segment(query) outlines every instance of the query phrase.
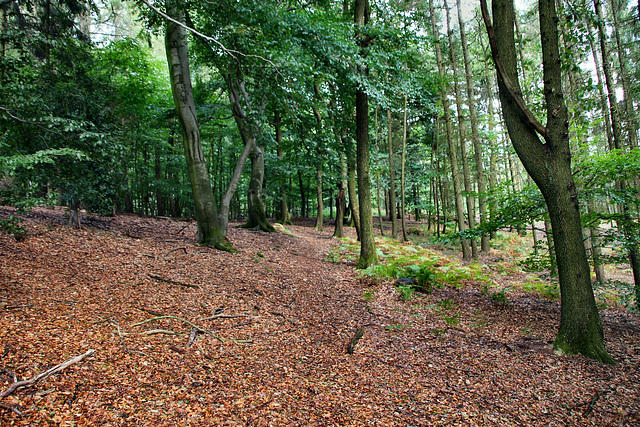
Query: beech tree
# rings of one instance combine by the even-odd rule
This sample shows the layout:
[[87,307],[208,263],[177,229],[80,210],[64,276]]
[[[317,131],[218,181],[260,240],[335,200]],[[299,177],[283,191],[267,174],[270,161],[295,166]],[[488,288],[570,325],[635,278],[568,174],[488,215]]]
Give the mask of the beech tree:
[[540,33],[542,42],[544,89],[547,118],[546,127],[541,124],[525,104],[521,94],[517,66],[514,31],[514,6],[512,0],[494,0],[492,6],[494,27],[489,16],[486,0],[481,0],[482,13],[489,36],[492,54],[497,72],[500,98],[505,122],[513,145],[525,168],[539,188],[545,200],[551,219],[561,293],[561,322],[554,344],[559,351],[569,354],[579,353],[605,363],[615,363],[604,346],[603,327],[596,305],[590,278],[590,270],[583,241],[579,205],[571,168],[571,154],[569,145],[568,114],[563,95],[556,8],[554,0],[539,0]]

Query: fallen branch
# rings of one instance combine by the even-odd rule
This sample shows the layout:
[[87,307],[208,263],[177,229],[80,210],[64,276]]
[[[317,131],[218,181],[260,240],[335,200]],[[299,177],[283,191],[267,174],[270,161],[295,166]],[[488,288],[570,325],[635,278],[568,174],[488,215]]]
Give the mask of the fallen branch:
[[157,280],[163,282],[181,286],[186,287],[199,289],[200,287],[196,285],[184,283],[167,279],[162,278],[162,277],[150,274],[148,274],[149,277]]
[[591,400],[587,403],[587,407],[581,416],[586,417],[591,414],[594,410],[595,409],[595,405],[600,398],[601,397],[610,391],[611,390],[601,390],[596,393]]
[[247,314],[231,315],[217,314],[219,315],[215,315],[208,317],[200,319],[200,320],[205,321],[216,319],[225,319],[234,318],[245,317],[249,317],[252,315]]
[[245,340],[231,339],[223,338],[214,334],[210,331],[200,327],[193,323],[185,319],[175,316],[167,315],[154,317],[134,324],[130,326],[134,327],[143,325],[152,321],[167,319],[171,319],[180,321],[186,323],[198,332],[208,335],[214,338],[223,343],[230,341],[237,343],[252,343],[254,340]]
[[17,382],[14,383],[0,394],[0,399],[10,395],[19,388],[24,387],[30,387],[47,378],[63,370],[71,365],[79,362],[91,355],[94,354],[95,350],[90,350],[83,354],[72,358],[42,373],[37,375],[30,379]]
[[182,336],[186,334],[184,334],[178,333],[174,331],[170,330],[156,329],[152,329],[154,330],[149,330],[142,332],[142,334],[147,335],[163,334],[170,335]]
[[164,259],[166,259],[167,255],[171,254],[173,252],[181,250],[185,253],[183,254],[187,254],[187,247],[181,247],[177,248],[171,249],[164,253],[162,257]]

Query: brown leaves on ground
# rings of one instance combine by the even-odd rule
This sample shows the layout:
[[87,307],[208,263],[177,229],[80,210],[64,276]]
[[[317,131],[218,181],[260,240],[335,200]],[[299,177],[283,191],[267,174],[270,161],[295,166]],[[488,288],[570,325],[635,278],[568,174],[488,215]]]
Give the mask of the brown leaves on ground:
[[[527,294],[510,293],[508,305],[498,305],[476,287],[440,290],[402,302],[391,283],[373,284],[360,279],[352,266],[324,262],[329,248],[339,243],[326,232],[317,232],[304,225],[287,227],[293,235],[230,228],[229,237],[239,253],[232,254],[194,245],[195,223],[128,216],[109,218],[84,217],[82,230],[64,227],[63,211],[36,209],[25,220],[27,239],[17,243],[12,235],[0,234],[0,392],[16,380],[28,379],[74,356],[95,348],[95,354],[30,388],[21,389],[0,401],[0,425],[141,425],[316,426],[547,425],[638,425],[640,421],[640,322],[637,315],[611,310],[602,311],[608,350],[619,364],[608,367],[579,356],[561,357],[554,355],[548,343],[553,339],[559,319],[559,305]],[[346,348],[360,327],[365,331],[349,355]],[[0,217],[13,212],[3,207]]]

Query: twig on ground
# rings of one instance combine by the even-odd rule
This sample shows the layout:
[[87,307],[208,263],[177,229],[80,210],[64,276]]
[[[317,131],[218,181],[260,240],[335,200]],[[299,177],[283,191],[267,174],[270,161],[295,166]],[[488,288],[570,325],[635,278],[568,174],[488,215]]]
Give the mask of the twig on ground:
[[163,316],[159,316],[142,321],[135,324],[131,325],[133,327],[142,325],[152,321],[167,319],[171,319],[180,321],[185,323],[194,328],[199,332],[210,336],[214,338],[223,343],[230,341],[237,343],[252,343],[254,340],[243,340],[223,338],[218,336],[214,334],[210,331],[200,327],[193,323],[185,319],[176,316],[167,315]]
[[196,285],[175,281],[163,278],[159,276],[148,274],[149,277],[157,280],[163,282],[181,286],[186,287],[199,289],[200,287]]
[[163,334],[167,335],[184,336],[185,334],[178,333],[174,331],[170,330],[158,329],[152,329],[154,330],[149,330],[141,332],[142,334],[147,335]]
[[166,259],[167,255],[168,255],[173,252],[181,250],[185,253],[183,254],[188,254],[187,251],[187,247],[181,247],[177,248],[171,249],[164,253],[162,257],[164,259]]
[[9,388],[0,393],[0,399],[10,395],[19,388],[24,387],[30,387],[47,378],[63,370],[69,366],[78,362],[95,353],[95,350],[90,350],[81,355],[73,357],[62,363],[42,373],[37,375],[30,379],[13,383]]
[[610,391],[611,390],[601,390],[597,392],[587,404],[586,403],[587,407],[581,416],[586,417],[589,415],[594,411],[595,407],[595,405],[601,397]]

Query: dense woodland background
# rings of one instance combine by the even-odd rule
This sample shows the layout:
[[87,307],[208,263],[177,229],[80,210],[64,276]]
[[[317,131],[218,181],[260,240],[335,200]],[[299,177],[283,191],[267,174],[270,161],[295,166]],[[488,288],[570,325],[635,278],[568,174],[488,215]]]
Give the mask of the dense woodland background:
[[[188,61],[200,147],[221,222],[246,219],[249,225],[262,226],[251,217],[251,205],[261,204],[265,215],[286,224],[293,217],[315,217],[317,230],[334,223],[339,237],[343,223],[355,225],[358,233],[370,233],[364,221],[386,217],[391,229],[380,229],[395,238],[407,239],[406,219],[420,222],[421,232],[441,241],[460,244],[465,260],[489,251],[496,230],[507,228],[531,236],[530,267],[557,272],[552,227],[543,196],[525,170],[511,144],[498,99],[498,83],[486,27],[476,3],[414,2],[251,1],[166,1],[0,0],[0,152],[2,204],[26,209],[40,205],[68,206],[70,224],[79,226],[78,209],[104,215],[123,213],[177,217],[198,217],[183,144],[186,135],[172,91],[163,38],[170,40],[170,28],[188,35]],[[567,106],[573,184],[582,215],[581,224],[595,283],[613,283],[604,270],[604,264],[629,264],[635,279],[635,296],[630,283],[616,282],[618,303],[632,308],[640,293],[640,266],[638,262],[640,150],[636,112],[640,96],[639,5],[633,1],[576,1],[556,2],[563,98]],[[522,99],[537,120],[558,115],[547,107],[538,3],[516,3],[514,44]],[[24,229],[16,215],[2,220],[2,227],[19,238]],[[375,262],[375,257],[361,262],[363,268]],[[367,110],[356,107],[366,99]]]

